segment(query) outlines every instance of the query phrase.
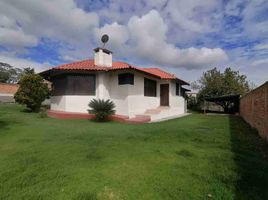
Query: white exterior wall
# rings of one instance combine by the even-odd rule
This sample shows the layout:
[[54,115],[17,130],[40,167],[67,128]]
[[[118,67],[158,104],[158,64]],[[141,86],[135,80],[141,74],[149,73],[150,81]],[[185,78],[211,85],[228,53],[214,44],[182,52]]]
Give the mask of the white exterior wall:
[[[170,102],[169,100],[170,106],[171,108],[175,108],[179,109],[180,113],[185,113],[186,111],[185,103],[186,105],[184,97],[181,96],[177,96],[176,93],[176,83],[174,82],[170,82],[170,97],[169,95],[170,100]],[[180,87],[181,89],[181,86]]]
[[66,111],[66,107],[65,109],[66,103],[66,96],[52,96],[51,99],[51,104],[50,106],[51,110],[64,111]]
[[134,74],[134,85],[132,85],[129,88],[128,104],[129,114],[130,117],[134,117],[135,115],[144,113],[147,109],[151,109],[156,108],[160,105],[159,84],[158,80],[157,83],[157,96],[155,97],[150,97],[144,96],[144,77],[149,78],[155,80],[154,78],[146,76],[143,74],[136,72]]
[[[134,73],[134,85],[118,85],[118,74],[130,72],[126,70],[119,70],[121,71],[108,72],[110,73],[100,72],[96,74],[96,96],[78,96],[74,95],[62,96],[55,96],[51,98],[51,109],[55,110],[71,112],[76,112],[87,113],[89,101],[94,98],[107,99],[111,99],[115,103],[116,107],[116,114],[129,116],[130,118],[135,116],[135,115],[144,113],[148,109],[152,109],[156,108],[160,106],[160,84],[169,83],[169,102],[171,108],[178,108],[178,112],[183,113],[185,112],[185,102],[184,98],[180,96],[176,96],[176,86],[175,82],[168,81],[156,79],[150,77],[138,72],[131,71],[131,73]],[[148,97],[144,96],[144,77],[151,79],[157,80],[157,97]]]
[[116,106],[115,111],[116,109],[116,114],[129,116],[128,100],[129,92],[129,88],[134,86],[130,85],[119,85],[118,82],[118,74],[121,72],[112,72],[110,73],[109,74],[109,80],[107,84],[109,85],[109,95],[110,99],[112,99]]

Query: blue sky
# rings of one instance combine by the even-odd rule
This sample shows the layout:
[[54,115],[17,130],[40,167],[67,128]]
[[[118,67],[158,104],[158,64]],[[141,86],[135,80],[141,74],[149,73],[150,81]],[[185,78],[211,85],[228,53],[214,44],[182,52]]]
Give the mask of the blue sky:
[[248,76],[249,80],[259,85],[268,80],[268,0],[235,0],[231,1],[207,0],[200,1],[192,0],[138,0],[134,1],[116,0],[103,0],[99,1],[89,0],[49,0],[45,1],[39,0],[1,0],[0,5],[0,62],[7,62],[18,67],[34,67],[38,72],[53,66],[78,60],[92,58],[93,54],[92,49],[101,45],[100,40],[101,35],[105,33],[109,34],[110,40],[106,47],[114,52],[113,59],[126,61],[134,65],[146,67],[158,67],[167,70],[188,81],[193,81],[199,78],[204,71],[216,67],[222,70],[228,66]]

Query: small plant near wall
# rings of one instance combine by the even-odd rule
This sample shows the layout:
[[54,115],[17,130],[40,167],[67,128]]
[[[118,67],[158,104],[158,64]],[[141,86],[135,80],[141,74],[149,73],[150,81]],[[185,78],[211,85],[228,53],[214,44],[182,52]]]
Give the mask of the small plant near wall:
[[91,108],[87,111],[91,114],[94,114],[95,116],[95,120],[100,122],[107,121],[109,116],[114,114],[115,112],[114,107],[115,109],[115,105],[112,100],[97,99],[93,99],[89,102],[88,106]]

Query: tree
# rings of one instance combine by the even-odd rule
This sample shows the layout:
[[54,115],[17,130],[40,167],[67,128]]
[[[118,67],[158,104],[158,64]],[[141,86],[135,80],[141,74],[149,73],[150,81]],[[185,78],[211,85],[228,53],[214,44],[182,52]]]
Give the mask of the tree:
[[31,74],[35,74],[35,72],[34,68],[26,67],[28,68],[23,68],[19,75],[18,76],[18,80],[22,79],[23,76]]
[[7,83],[17,83],[19,81],[20,77],[20,75],[23,71],[22,69],[18,68],[16,68],[6,63],[4,63],[0,62],[0,82]]
[[10,76],[8,72],[4,71],[0,71],[0,81],[1,83],[5,83],[9,80]]
[[[249,91],[250,91],[250,86],[246,76],[239,73],[239,71],[234,71],[230,68],[226,68],[224,72],[222,73],[218,70],[216,68],[212,68],[214,69],[209,70],[203,74],[199,81],[198,80],[199,84],[200,90],[198,94],[198,100],[202,100],[206,97],[216,97],[228,95],[233,95],[238,94],[243,95]],[[232,105],[232,102],[228,101],[223,101],[219,102],[214,102],[216,103],[221,106],[222,106],[225,111],[228,111]]]
[[41,104],[45,99],[49,97],[50,93],[48,86],[40,75],[36,74],[28,74],[23,76],[19,82],[20,86],[14,97],[16,102],[24,105],[32,111],[39,111]]

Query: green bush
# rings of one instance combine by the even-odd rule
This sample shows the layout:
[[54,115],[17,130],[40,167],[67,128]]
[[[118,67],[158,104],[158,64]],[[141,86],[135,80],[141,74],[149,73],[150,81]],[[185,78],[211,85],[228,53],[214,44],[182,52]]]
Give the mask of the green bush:
[[197,111],[200,110],[200,101],[195,97],[188,97],[187,100],[187,108],[191,110]]
[[14,97],[16,102],[20,104],[26,105],[26,107],[32,111],[36,112],[40,110],[41,104],[45,99],[49,97],[50,93],[48,86],[40,75],[36,74],[27,74],[23,76],[19,82],[20,87],[19,88]]
[[94,114],[95,116],[96,121],[106,121],[108,118],[108,116],[113,115],[115,112],[114,107],[115,109],[115,105],[111,100],[97,99],[92,99],[89,103],[88,105],[91,109],[88,110],[90,114]]
[[40,118],[47,118],[47,109],[44,107],[43,106],[40,110],[39,115]]

